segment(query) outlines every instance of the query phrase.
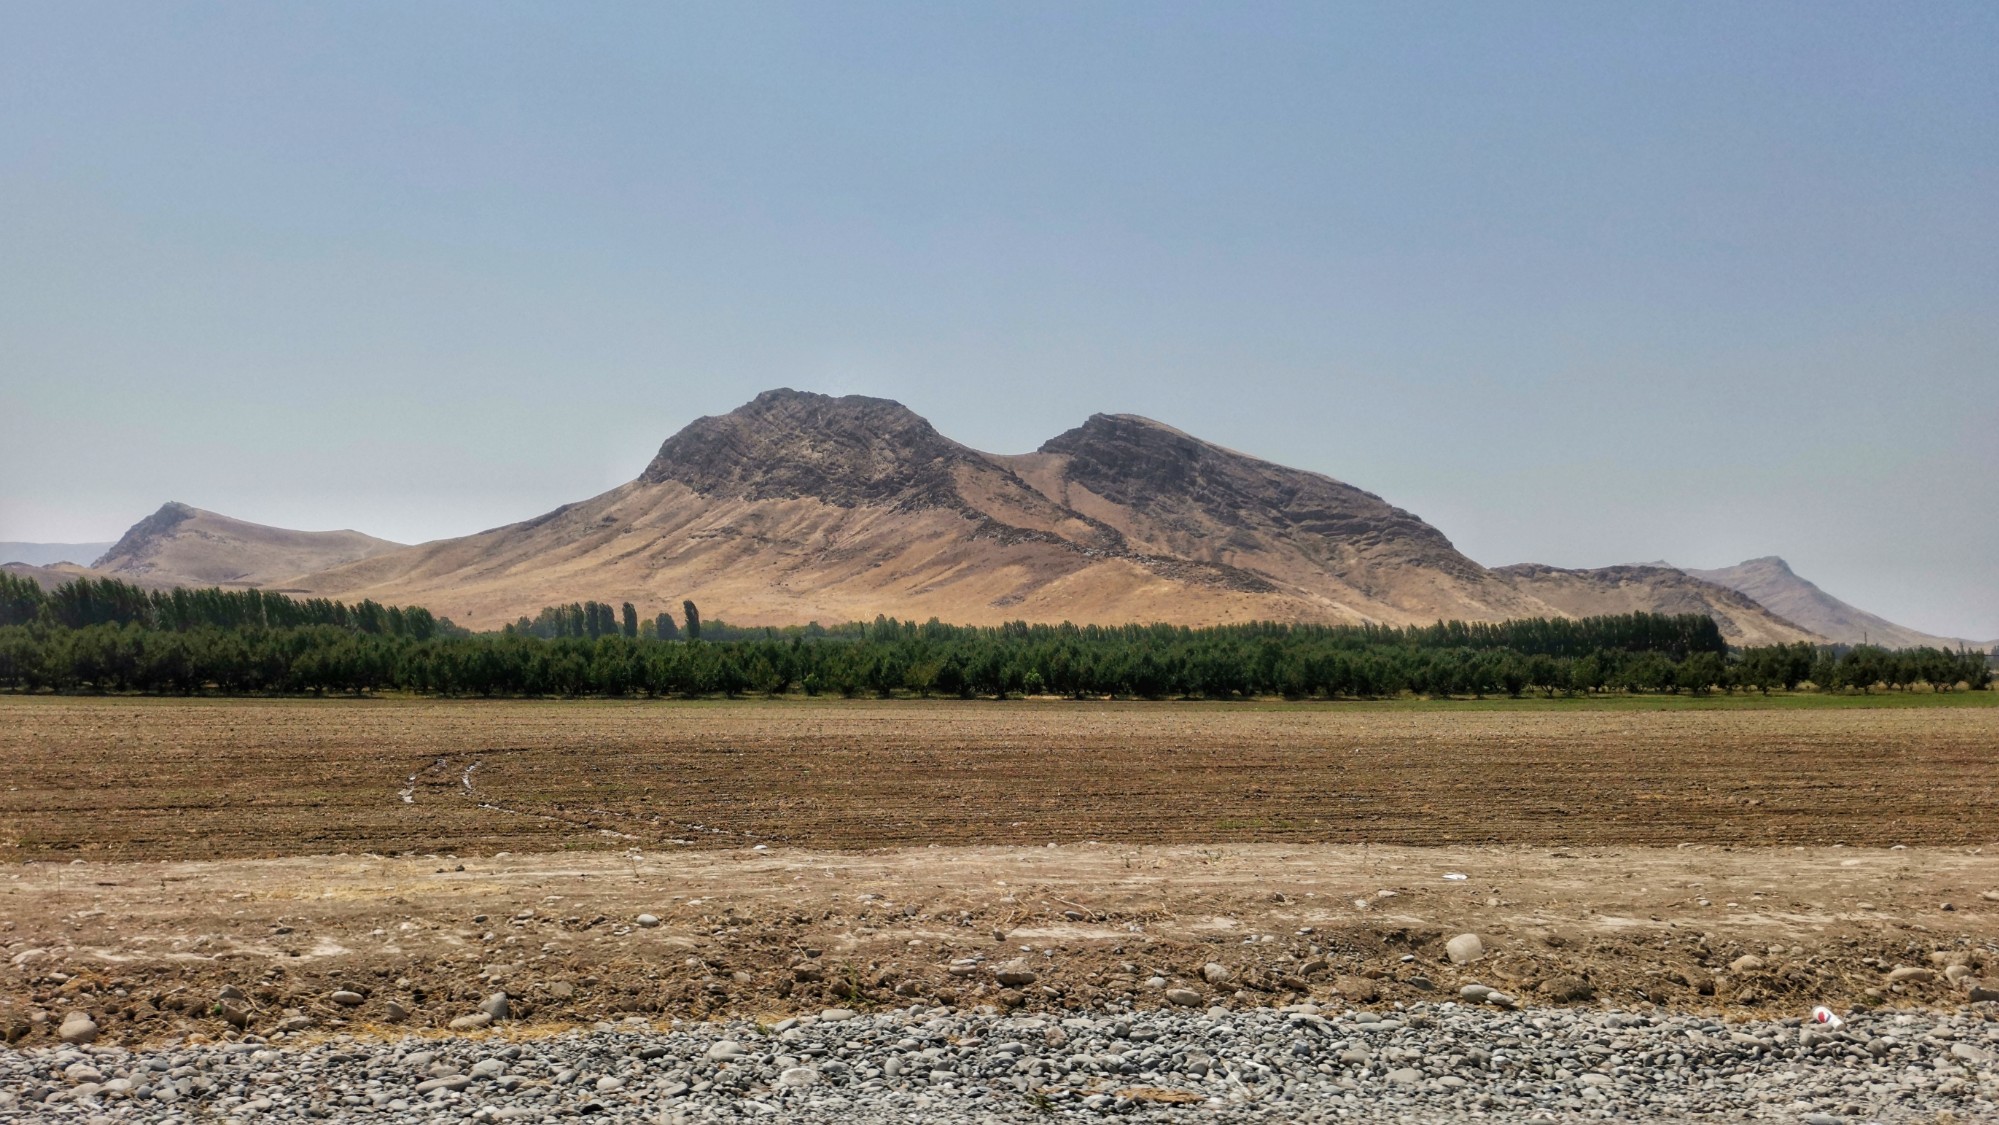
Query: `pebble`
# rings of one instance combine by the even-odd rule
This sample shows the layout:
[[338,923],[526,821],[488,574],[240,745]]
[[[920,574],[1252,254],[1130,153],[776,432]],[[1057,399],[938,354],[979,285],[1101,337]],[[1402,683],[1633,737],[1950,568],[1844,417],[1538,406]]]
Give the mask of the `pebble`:
[[328,999],[334,1004],[349,1007],[358,1006],[364,1003],[364,998],[360,993],[349,990],[336,990],[329,995]]
[[1195,1007],[1201,1005],[1203,998],[1201,994],[1194,990],[1182,987],[1166,988],[1163,995],[1168,1002],[1174,1005],[1184,1007]]
[[0,1119],[88,1122],[299,1121],[465,1122],[560,1121],[583,1115],[619,1124],[762,1120],[850,1125],[988,1122],[1357,1122],[1666,1120],[1899,1122],[1999,1120],[1999,1089],[1986,1075],[1999,1046],[1999,1025],[1974,1011],[1880,1010],[1851,1012],[1839,1028],[1646,1011],[1494,1006],[1489,998],[1454,997],[1374,1013],[1327,1000],[1282,1010],[1258,1007],[1115,1008],[1033,1015],[923,1007],[797,1018],[762,1027],[745,1022],[660,1026],[632,1020],[510,1042],[462,1037],[353,1038],[281,1046],[253,1040],[144,1048],[44,1045],[0,1051]]
[[1485,955],[1484,943],[1478,935],[1470,933],[1463,933],[1453,937],[1446,943],[1446,952],[1453,964],[1465,964],[1479,959]]
[[635,919],[635,923],[642,928],[653,928],[657,927],[661,924],[661,920],[655,915],[648,913],[641,913]]
[[509,1017],[510,1011],[509,997],[503,992],[497,992],[488,997],[480,1006],[480,1011],[494,1020],[503,1020]]

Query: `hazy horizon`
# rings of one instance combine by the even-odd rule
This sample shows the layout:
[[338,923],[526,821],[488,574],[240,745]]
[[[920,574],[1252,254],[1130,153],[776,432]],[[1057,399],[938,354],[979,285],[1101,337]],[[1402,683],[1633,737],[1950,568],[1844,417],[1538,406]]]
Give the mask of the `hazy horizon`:
[[15,9],[0,40],[0,416],[0,541],[107,542],[170,499],[256,522],[420,542],[521,520],[632,479],[672,431],[777,386],[895,398],[975,449],[1022,453],[1100,411],[1144,414],[1221,445],[1351,482],[1425,518],[1478,562],[1598,566],[1652,559],[1711,569],[1774,553],[1836,598],[1932,634],[1999,639],[1999,135],[1999,9],[1977,4],[1357,9],[1278,5],[597,7],[354,4],[320,7],[106,5]]

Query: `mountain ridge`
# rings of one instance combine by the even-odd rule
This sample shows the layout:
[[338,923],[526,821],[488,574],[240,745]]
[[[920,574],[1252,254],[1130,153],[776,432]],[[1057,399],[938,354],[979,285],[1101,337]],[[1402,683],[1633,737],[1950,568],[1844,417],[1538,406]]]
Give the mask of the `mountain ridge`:
[[0,563],[17,563],[30,566],[44,567],[67,563],[83,566],[104,554],[113,544],[107,542],[82,543],[0,542]]
[[1990,650],[1999,646],[1999,640],[1976,642],[1963,638],[1938,636],[1898,624],[1837,599],[1797,573],[1779,556],[1771,555],[1743,561],[1730,567],[1710,569],[1678,568],[1690,575],[1735,590],[1785,617],[1839,644],[1869,643],[1891,648],[1933,647],[1948,648],[1966,647]]
[[[1257,619],[1403,624],[1566,615],[1531,589],[1460,554],[1440,530],[1373,494],[1323,474],[1296,470],[1223,447],[1135,414],[1097,414],[1026,455],[989,454],[958,443],[893,400],[776,389],[726,414],[697,418],[672,435],[633,482],[520,523],[347,562],[298,579],[301,592],[419,604],[478,628],[584,597],[673,605],[691,597],[733,622],[757,626],[893,616],[989,625],[1012,619],[1209,624]],[[1807,640],[1812,635],[1743,607],[1729,622],[1756,634]],[[1738,596],[1715,588],[1717,603]]]

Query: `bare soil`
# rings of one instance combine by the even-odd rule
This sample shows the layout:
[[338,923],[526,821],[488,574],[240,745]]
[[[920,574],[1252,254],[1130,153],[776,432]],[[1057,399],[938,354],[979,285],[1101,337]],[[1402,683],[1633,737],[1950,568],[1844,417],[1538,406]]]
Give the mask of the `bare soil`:
[[1999,839],[1999,708],[1466,711],[1420,712],[1315,706],[956,702],[694,703],[79,699],[0,697],[0,859],[218,859],[337,853],[548,851],[579,847],[787,845],[839,849],[924,844],[1341,842],[1411,844],[1985,844]]
[[[781,848],[451,858],[351,856],[201,863],[33,863],[0,875],[0,1025],[14,1040],[47,1041],[67,1010],[92,1011],[109,1037],[128,1041],[233,1032],[215,1001],[225,984],[247,993],[250,1029],[269,1031],[289,1013],[309,1014],[319,1029],[387,1030],[394,1000],[411,1012],[401,1029],[439,1028],[497,990],[511,997],[520,1030],[635,1014],[670,1017],[781,1016],[835,1005],[860,1009],[924,1002],[1058,1009],[1166,1003],[1154,974],[1229,1006],[1315,1000],[1379,1005],[1445,997],[1470,980],[1510,990],[1524,1001],[1802,1015],[1816,1004],[1962,1004],[1966,995],[1940,975],[1947,956],[1999,976],[1999,904],[1980,896],[1999,887],[1999,859],[1945,849],[1520,848],[1073,844],[1054,847],[928,847],[853,853]],[[1477,932],[1491,951],[1476,963],[1452,965],[1443,946],[1458,932]],[[1026,988],[1001,988],[994,967],[1024,957],[1038,976]],[[1886,974],[1898,964],[1930,969],[1937,979],[1891,985]],[[366,996],[356,1008],[331,1003],[336,988]],[[1202,977],[1209,961],[1230,972],[1219,986]],[[1764,965],[1731,969],[1747,953]],[[958,976],[953,963],[984,959]]]
[[[497,990],[512,998],[518,1028],[549,1028],[625,1014],[694,1018],[932,1002],[1060,1009],[1166,1002],[1156,977],[1226,1005],[1324,1000],[1381,1005],[1444,997],[1473,979],[1532,1001],[1800,1015],[1814,1004],[1961,1004],[1999,947],[1999,828],[1988,761],[1999,740],[1999,710],[1979,709],[1464,712],[1053,704],[726,705],[8,699],[0,702],[0,1026],[11,1041],[47,1041],[68,1009],[94,1012],[111,1040],[230,1034],[218,990],[242,989],[250,1031],[302,1013],[320,1030],[388,1028],[394,1002],[409,1012],[398,1028],[439,1028]],[[1478,932],[1492,952],[1453,966],[1443,946],[1457,932]],[[992,969],[1023,957],[1037,979],[1003,989]],[[1931,970],[1935,979],[1888,980],[1898,964]],[[343,987],[365,998],[349,1008],[328,999]],[[1952,960],[1971,969],[1970,982],[1944,979]]]

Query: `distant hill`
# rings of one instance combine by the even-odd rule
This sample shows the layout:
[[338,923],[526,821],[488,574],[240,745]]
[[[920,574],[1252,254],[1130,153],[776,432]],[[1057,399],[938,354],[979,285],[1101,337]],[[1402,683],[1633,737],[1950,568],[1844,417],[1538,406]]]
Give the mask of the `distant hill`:
[[1845,603],[1794,572],[1781,557],[1771,556],[1746,561],[1731,567],[1708,570],[1681,568],[1685,573],[1738,591],[1776,613],[1835,642],[1845,644],[1871,643],[1891,648],[1932,647],[1992,649],[1999,641],[1977,642],[1933,635],[1900,625]]
[[0,542],[0,563],[14,562],[34,566],[47,566],[62,562],[84,565],[97,558],[113,545],[109,543],[50,543]]
[[402,545],[351,531],[309,532],[267,527],[172,502],[136,524],[91,565],[92,570],[114,577],[154,585],[227,586],[272,586],[297,576],[399,549]]
[[1824,640],[1815,631],[1772,611],[1770,607],[1735,590],[1668,566],[1637,565],[1587,569],[1565,569],[1537,564],[1521,564],[1498,568],[1496,572],[1509,578],[1519,588],[1571,616],[1592,616],[1642,611],[1661,613],[1702,613],[1714,618],[1731,644],[1758,645]]
[[103,577],[99,573],[72,563],[63,562],[44,566],[18,562],[0,563],[0,571],[16,577],[32,579],[45,590],[50,590],[76,577]]
[[1404,624],[1701,607],[1735,640],[1811,637],[1733,594],[1670,571],[1609,581],[1489,570],[1458,552],[1440,530],[1371,493],[1323,475],[1276,465],[1134,415],[1098,414],[1027,455],[993,455],[958,444],[897,402],[780,390],[768,392],[729,414],[698,419],[667,440],[636,481],[506,528],[361,557],[296,581],[312,594],[425,606],[472,628],[490,628],[550,604],[589,599],[630,600],[651,612],[690,598],[731,623],[780,625],[893,616],[977,624],[1012,620],[1205,624],[1265,620]]

